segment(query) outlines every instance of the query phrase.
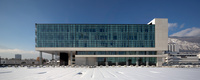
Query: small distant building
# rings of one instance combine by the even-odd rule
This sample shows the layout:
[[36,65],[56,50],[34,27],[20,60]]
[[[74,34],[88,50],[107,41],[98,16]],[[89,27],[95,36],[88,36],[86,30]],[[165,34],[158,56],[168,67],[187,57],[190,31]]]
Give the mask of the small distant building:
[[34,59],[26,59],[22,60],[18,59],[11,58],[13,59],[2,58],[1,61],[1,65],[38,65],[38,61]]
[[200,53],[197,55],[200,60]]
[[168,43],[168,52],[179,52],[179,45],[178,44],[171,41]]
[[15,54],[15,59],[21,60],[22,57],[21,54]]
[[173,65],[195,65],[199,64],[199,59],[197,55],[195,54],[184,54],[174,53],[169,53],[167,58],[166,56],[166,63]]

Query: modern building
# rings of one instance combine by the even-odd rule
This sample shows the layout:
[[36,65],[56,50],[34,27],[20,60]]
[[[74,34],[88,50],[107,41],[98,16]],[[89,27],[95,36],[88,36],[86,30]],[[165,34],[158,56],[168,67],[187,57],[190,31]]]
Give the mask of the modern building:
[[173,42],[174,41],[170,41],[168,44],[168,51],[166,51],[167,56],[168,55],[165,59],[165,63],[169,65],[195,65],[199,64],[199,60],[198,55],[194,53],[192,54],[181,52],[179,52],[179,45],[178,44]]
[[179,52],[179,45],[178,44],[171,41],[168,43],[168,52]]
[[15,59],[17,59],[21,60],[22,57],[21,54],[15,54]]
[[40,57],[42,60],[42,52],[52,54],[52,59],[55,54],[56,55],[60,56],[60,65],[74,65],[72,64],[79,65],[140,65],[154,65],[161,66],[164,61],[164,57],[166,57],[163,52],[168,50],[168,19],[164,18],[155,18],[147,24],[40,24],[36,23],[35,26],[36,27],[35,34],[36,35],[35,40],[36,43],[35,48],[36,51],[40,51]]

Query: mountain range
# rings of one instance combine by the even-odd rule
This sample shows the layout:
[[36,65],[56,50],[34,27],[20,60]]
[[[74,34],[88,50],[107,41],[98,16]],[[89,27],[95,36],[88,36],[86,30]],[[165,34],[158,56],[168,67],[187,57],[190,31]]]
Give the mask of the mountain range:
[[200,51],[200,37],[178,37],[170,36],[168,39],[168,44],[170,42],[177,43],[179,46],[179,50],[180,52],[193,53],[199,53]]

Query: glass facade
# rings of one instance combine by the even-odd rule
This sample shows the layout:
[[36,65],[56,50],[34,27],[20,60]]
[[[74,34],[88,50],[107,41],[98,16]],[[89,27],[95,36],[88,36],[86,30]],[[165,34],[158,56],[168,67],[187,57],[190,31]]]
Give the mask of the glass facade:
[[155,25],[139,24],[36,24],[36,47],[155,47]]
[[79,55],[157,55],[156,51],[77,51],[76,54]]
[[[118,64],[119,65],[126,65],[126,63],[127,61],[129,65],[136,65],[137,61],[138,63],[138,65],[146,65],[146,63],[147,61],[150,66],[152,65],[156,65],[156,59],[158,58],[154,57],[97,57],[98,66],[99,65],[104,65],[105,67],[107,61],[108,63],[108,65],[116,65],[116,61]],[[77,51],[76,54],[79,55],[157,55],[156,51]]]

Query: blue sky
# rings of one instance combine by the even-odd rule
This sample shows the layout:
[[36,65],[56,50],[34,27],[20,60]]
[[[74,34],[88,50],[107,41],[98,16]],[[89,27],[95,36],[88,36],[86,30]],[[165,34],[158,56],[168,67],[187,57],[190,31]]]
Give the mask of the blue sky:
[[23,54],[24,58],[34,58],[38,56],[37,52],[34,51],[35,47],[35,23],[86,23],[119,24],[146,24],[154,18],[168,18],[169,22],[169,36],[200,36],[200,23],[199,25],[200,17],[200,0],[0,0],[0,56],[5,57],[14,57],[14,54],[17,53]]

